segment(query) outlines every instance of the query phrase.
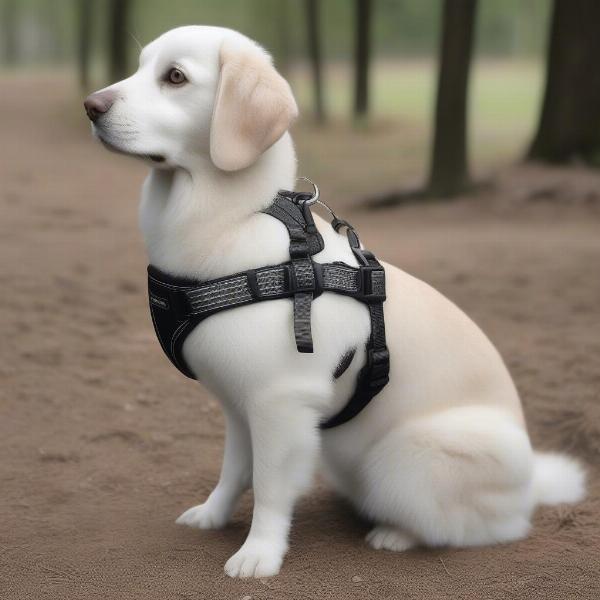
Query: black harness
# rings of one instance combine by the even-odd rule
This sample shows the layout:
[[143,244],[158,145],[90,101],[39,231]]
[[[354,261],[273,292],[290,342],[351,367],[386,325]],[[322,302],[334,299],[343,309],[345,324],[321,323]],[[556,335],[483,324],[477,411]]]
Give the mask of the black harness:
[[[292,298],[294,305],[293,322],[295,339],[298,352],[312,354],[311,313],[312,300],[324,292],[332,292],[348,296],[366,304],[370,312],[371,330],[366,347],[366,361],[358,376],[355,391],[346,405],[339,413],[319,426],[324,429],[343,424],[356,416],[389,381],[389,353],[386,345],[383,306],[386,297],[384,269],[372,253],[360,247],[359,239],[353,227],[347,222],[338,218],[329,208],[333,218],[331,224],[337,233],[345,227],[350,246],[360,266],[356,268],[340,262],[322,264],[314,261],[312,256],[324,249],[324,242],[314,223],[310,208],[312,195],[304,193],[280,191],[271,206],[263,211],[282,222],[287,228],[290,239],[290,261],[281,264],[254,269],[208,281],[201,281],[171,276],[150,265],[148,269],[148,283],[150,310],[156,334],[165,353],[174,365],[189,378],[196,379],[183,358],[182,349],[185,339],[199,322],[218,312],[253,303],[283,298]],[[352,353],[344,356],[334,376],[339,377],[349,365],[353,357]]]

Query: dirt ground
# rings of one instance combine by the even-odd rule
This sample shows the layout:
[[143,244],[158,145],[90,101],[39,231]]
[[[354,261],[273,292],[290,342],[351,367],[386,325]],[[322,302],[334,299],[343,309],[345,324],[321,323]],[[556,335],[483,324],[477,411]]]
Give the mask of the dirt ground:
[[[587,464],[590,481],[589,498],[577,506],[538,509],[530,538],[510,545],[462,550],[416,550],[401,554],[373,551],[362,540],[369,527],[320,483],[297,507],[290,551],[278,578],[234,581],[223,575],[223,563],[242,543],[250,522],[252,495],[246,495],[231,527],[219,532],[203,532],[175,526],[174,519],[185,509],[205,498],[218,478],[223,440],[223,421],[216,400],[172,368],[156,343],[146,306],[144,253],[136,222],[137,196],[145,167],[109,154],[93,143],[72,89],[60,79],[46,77],[0,81],[0,253],[1,259],[0,380],[0,599],[256,599],[461,598],[596,599],[600,597],[600,370],[597,363],[600,355],[600,177],[578,168],[555,170],[513,168],[476,196],[456,202],[367,213],[358,208],[358,194],[343,195],[350,184],[321,165],[321,185],[329,200],[357,225],[369,249],[439,288],[477,321],[499,347],[521,391],[532,439],[537,448],[568,450]],[[359,133],[350,133],[330,152],[332,163],[364,163]],[[318,143],[320,135],[299,127],[298,134],[303,156]],[[384,185],[374,164],[364,190]],[[365,144],[377,145],[377,134],[365,135]]]

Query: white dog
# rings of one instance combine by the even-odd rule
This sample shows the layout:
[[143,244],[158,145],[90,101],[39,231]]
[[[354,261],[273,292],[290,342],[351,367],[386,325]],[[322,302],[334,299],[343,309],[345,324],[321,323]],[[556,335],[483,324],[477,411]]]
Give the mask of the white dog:
[[[317,424],[339,411],[350,397],[365,355],[359,351],[343,376],[334,381],[332,375],[340,359],[350,348],[364,348],[371,327],[367,307],[354,299],[325,292],[313,302],[312,322],[315,354],[297,353],[291,329],[292,303],[288,298],[258,303],[217,314],[200,323],[185,342],[184,357],[198,378],[220,398],[226,418],[225,451],[220,480],[206,501],[185,511],[176,522],[203,529],[224,527],[242,493],[252,485],[255,511],[245,544],[224,564],[227,575],[265,577],[279,572],[285,552],[294,503],[310,482],[319,453],[332,485],[375,525],[366,540],[375,548],[401,551],[416,546],[468,546],[510,541],[525,537],[535,505],[577,501],[584,496],[584,473],[577,463],[563,455],[535,453],[531,447],[516,389],[497,351],[472,321],[432,288],[393,266],[385,264],[388,299],[384,306],[391,361],[391,381],[363,412],[343,426],[320,432]],[[269,205],[279,189],[294,189],[297,162],[288,129],[298,111],[288,83],[275,71],[268,53],[246,37],[229,29],[197,26],[172,29],[142,50],[136,74],[88,97],[85,105],[96,137],[113,150],[146,159],[152,168],[142,190],[140,222],[151,264],[168,273],[205,280],[289,260],[289,237],[283,224],[260,211]],[[337,234],[324,220],[316,218],[326,248],[314,258],[320,262],[340,261],[358,266],[345,237]]]

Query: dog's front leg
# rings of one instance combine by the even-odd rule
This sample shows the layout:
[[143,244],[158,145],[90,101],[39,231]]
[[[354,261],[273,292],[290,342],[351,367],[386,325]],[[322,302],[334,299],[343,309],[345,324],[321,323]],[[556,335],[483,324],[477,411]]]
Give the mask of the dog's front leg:
[[224,410],[226,419],[226,434],[224,454],[220,477],[217,485],[204,503],[193,507],[184,512],[175,522],[201,529],[218,529],[227,524],[241,494],[249,487],[252,473],[252,451],[248,426],[236,412],[233,408],[225,406]]
[[313,410],[302,406],[303,397],[292,400],[279,397],[268,401],[262,400],[259,405],[253,405],[249,411],[249,420],[253,454],[253,474],[254,508],[251,528],[245,543],[226,563],[224,572],[233,577],[267,577],[278,573],[288,546],[287,541],[294,504],[299,495],[310,483],[318,450],[319,438],[317,426],[318,418]]

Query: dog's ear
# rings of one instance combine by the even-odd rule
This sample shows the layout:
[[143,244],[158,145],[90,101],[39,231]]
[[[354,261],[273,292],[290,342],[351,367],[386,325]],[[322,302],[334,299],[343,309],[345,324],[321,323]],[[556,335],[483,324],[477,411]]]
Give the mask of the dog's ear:
[[225,41],[220,52],[220,77],[215,99],[210,136],[210,153],[213,163],[222,170],[233,171],[248,167],[256,161],[260,155],[279,139],[289,127],[298,114],[298,108],[288,83],[276,70],[267,55],[258,48],[249,47],[237,47]]

